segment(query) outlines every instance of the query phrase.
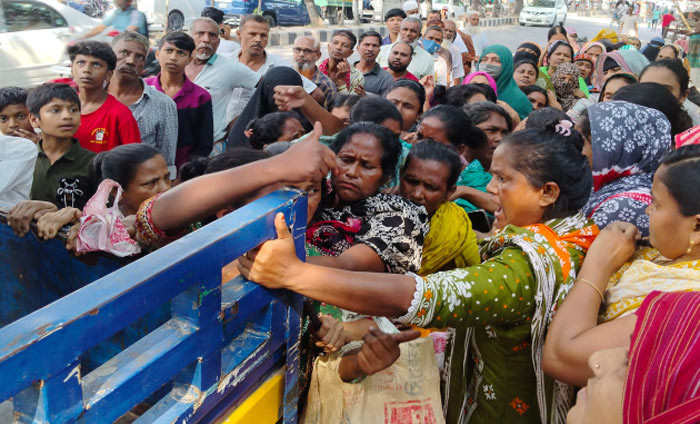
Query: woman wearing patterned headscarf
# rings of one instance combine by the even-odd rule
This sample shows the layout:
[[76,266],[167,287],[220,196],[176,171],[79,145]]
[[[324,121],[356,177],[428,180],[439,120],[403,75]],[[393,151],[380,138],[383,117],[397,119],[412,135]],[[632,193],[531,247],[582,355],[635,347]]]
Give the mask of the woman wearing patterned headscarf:
[[541,60],[542,52],[540,47],[537,43],[531,42],[525,42],[520,44],[516,50],[513,58],[514,64],[523,60],[527,60],[531,62],[537,63]]
[[562,63],[557,68],[551,78],[552,84],[555,90],[558,102],[560,103],[564,112],[569,111],[576,103],[579,99],[574,93],[578,87],[579,73],[578,67],[571,63]]
[[[565,63],[571,64],[574,56],[573,48],[565,41],[558,40],[552,43],[549,47],[545,55],[546,62],[549,66],[542,66],[538,75],[536,84],[545,90],[555,91],[551,78],[559,65]],[[580,76],[578,79],[579,84],[578,89],[580,92],[578,98],[590,96],[586,82]]]
[[671,126],[667,118],[659,111],[631,103],[616,101],[597,103],[587,109],[591,129],[592,167],[594,179],[594,191],[583,210],[587,217],[591,217],[599,227],[603,228],[615,221],[629,222],[636,225],[644,237],[649,234],[649,219],[644,210],[651,204],[651,193],[652,177],[665,153],[671,148]]

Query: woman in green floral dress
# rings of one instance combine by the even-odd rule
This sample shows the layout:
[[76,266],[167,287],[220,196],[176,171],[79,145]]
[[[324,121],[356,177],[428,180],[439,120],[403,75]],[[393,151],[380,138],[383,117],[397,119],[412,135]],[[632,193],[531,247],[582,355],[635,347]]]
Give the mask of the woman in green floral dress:
[[429,275],[425,277],[344,271],[306,264],[296,259],[291,238],[280,213],[275,222],[280,239],[266,243],[253,259],[242,258],[239,267],[243,275],[270,288],[287,288],[324,302],[365,314],[400,317],[399,321],[426,327],[446,327],[470,328],[469,353],[464,359],[470,375],[466,399],[450,400],[461,401],[458,416],[448,418],[449,422],[501,423],[536,423],[563,422],[573,393],[570,388],[545,377],[541,368],[541,352],[546,329],[557,306],[574,283],[585,252],[597,233],[597,227],[579,212],[591,192],[592,178],[585,158],[569,139],[570,129],[559,128],[557,133],[531,129],[518,132],[502,140],[495,152],[491,169],[494,177],[488,188],[499,207],[494,214],[499,232],[481,245],[482,264]]

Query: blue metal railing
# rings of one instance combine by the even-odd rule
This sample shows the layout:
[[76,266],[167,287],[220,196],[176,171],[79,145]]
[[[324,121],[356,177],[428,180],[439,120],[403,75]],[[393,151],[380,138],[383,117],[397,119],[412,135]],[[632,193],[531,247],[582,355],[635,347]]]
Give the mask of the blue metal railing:
[[[254,202],[7,325],[0,330],[0,412],[10,410],[16,420],[27,422],[112,422],[159,392],[164,392],[136,422],[208,422],[241,401],[282,361],[287,366],[282,416],[285,423],[296,423],[301,297],[286,291],[271,291],[239,278],[222,285],[221,268],[262,242],[275,237],[273,220],[276,213],[283,212],[292,229],[298,253],[302,258],[306,217],[306,199],[296,191],[280,190]],[[81,358],[92,348],[166,303],[171,302],[170,319],[85,375],[81,375]],[[22,238],[12,241],[21,249]],[[1,302],[13,302],[4,296]]]

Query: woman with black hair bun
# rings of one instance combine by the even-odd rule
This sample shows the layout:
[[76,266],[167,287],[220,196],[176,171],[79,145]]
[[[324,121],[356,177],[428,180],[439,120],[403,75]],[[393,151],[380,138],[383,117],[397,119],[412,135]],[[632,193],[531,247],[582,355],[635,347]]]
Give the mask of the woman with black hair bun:
[[583,151],[584,145],[584,139],[580,132],[574,129],[574,122],[567,114],[560,110],[548,107],[532,112],[525,125],[525,129],[537,129],[555,132],[562,131],[568,134],[566,139],[573,144],[579,151]]
[[450,401],[447,422],[458,422],[464,413],[476,422],[512,422],[527,423],[562,422],[574,396],[572,388],[554,382],[543,374],[540,364],[545,332],[555,310],[573,284],[584,255],[597,233],[597,228],[579,212],[590,195],[592,184],[591,172],[583,155],[567,138],[565,128],[557,132],[529,129],[512,134],[501,141],[494,154],[491,169],[495,176],[488,188],[499,207],[495,214],[498,233],[482,242],[481,252],[484,263],[420,277],[412,274],[361,273],[317,266],[299,261],[295,253],[294,242],[280,213],[275,220],[279,239],[263,243],[254,260],[240,258],[240,270],[245,277],[269,288],[288,288],[311,298],[349,310],[377,316],[397,317],[400,322],[425,328],[450,327],[468,330],[469,350],[466,354],[470,365],[468,378],[461,382],[466,388],[464,396]]

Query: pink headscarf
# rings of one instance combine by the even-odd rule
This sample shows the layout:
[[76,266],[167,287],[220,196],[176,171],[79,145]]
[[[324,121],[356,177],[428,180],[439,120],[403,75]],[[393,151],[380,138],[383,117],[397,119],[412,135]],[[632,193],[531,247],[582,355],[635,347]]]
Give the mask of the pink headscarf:
[[481,71],[477,71],[477,72],[472,73],[465,77],[461,85],[465,85],[470,83],[476,76],[481,75],[485,76],[488,81],[489,85],[494,91],[498,96],[498,94],[497,85],[495,80],[488,74],[485,72]]

